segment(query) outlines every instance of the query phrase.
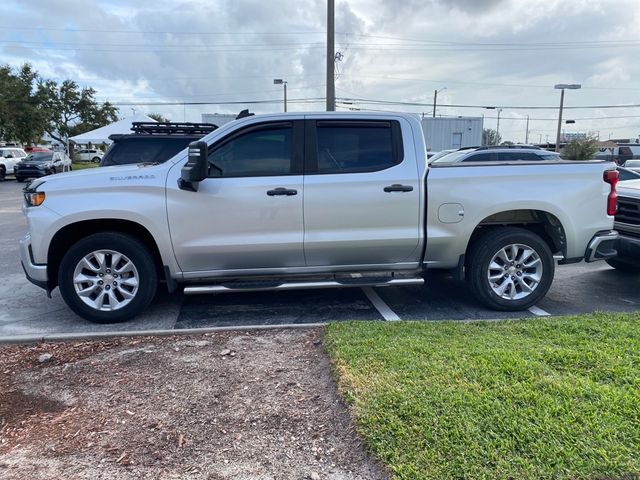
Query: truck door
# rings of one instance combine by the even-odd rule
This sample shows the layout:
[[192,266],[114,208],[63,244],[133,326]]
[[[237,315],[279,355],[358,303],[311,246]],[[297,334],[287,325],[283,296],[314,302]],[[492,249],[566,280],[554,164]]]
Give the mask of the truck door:
[[306,120],[306,157],[304,187],[304,249],[307,266],[384,265],[418,261],[420,253],[418,248],[421,235],[420,205],[421,191],[416,155],[409,123],[397,120]]
[[219,272],[225,270],[239,270],[304,266],[303,243],[303,186],[304,124],[301,120],[253,124],[233,132],[214,143],[209,149],[210,176],[199,184],[198,192],[183,191],[172,185],[167,186],[167,208],[172,240],[177,261],[184,272]]

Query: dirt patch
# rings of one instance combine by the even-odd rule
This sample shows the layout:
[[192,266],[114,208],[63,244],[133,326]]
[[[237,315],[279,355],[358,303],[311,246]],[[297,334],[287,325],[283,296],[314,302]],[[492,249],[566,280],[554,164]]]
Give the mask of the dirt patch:
[[328,360],[322,349],[322,330],[281,330],[265,332],[220,333],[189,337],[143,338],[69,344],[0,347],[0,475],[3,479],[44,478],[105,479],[197,479],[216,480],[239,479],[382,479],[388,476],[369,457],[354,432],[347,409],[338,399]]

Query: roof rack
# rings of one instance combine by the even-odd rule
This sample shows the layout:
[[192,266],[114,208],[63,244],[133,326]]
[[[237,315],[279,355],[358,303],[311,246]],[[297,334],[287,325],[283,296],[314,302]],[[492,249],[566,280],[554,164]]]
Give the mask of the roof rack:
[[205,135],[217,129],[217,125],[211,123],[169,122],[132,122],[131,130],[135,134],[158,135]]
[[541,150],[541,148],[536,146],[528,145],[489,145],[491,146],[470,147],[472,148],[476,148],[477,150],[498,149],[532,149]]

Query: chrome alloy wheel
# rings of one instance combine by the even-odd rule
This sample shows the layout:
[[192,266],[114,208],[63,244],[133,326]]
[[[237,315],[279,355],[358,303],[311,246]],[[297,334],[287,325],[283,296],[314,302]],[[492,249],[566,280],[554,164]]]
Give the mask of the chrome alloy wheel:
[[529,246],[522,244],[510,244],[499,250],[490,261],[487,273],[490,285],[494,293],[503,299],[512,300],[520,300],[530,295],[538,286],[542,278],[543,270],[542,260],[536,251]]
[[85,255],[76,265],[73,276],[73,283],[77,294],[84,303],[95,310],[106,311],[118,310],[131,302],[136,295],[139,285],[139,276],[138,271],[132,261],[124,255],[116,251],[110,250],[98,250]]

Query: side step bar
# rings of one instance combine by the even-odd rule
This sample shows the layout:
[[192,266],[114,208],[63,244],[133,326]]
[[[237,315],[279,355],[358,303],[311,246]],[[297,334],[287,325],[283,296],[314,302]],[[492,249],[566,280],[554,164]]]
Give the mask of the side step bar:
[[264,286],[256,282],[244,285],[240,284],[216,285],[198,285],[188,286],[184,288],[184,293],[189,295],[219,293],[244,292],[269,291],[277,291],[307,289],[338,288],[353,287],[363,287],[367,286],[372,287],[395,286],[420,285],[424,284],[424,278],[396,278],[387,280],[375,279],[379,281],[373,281],[363,278],[361,279],[346,279],[343,281],[331,280],[333,281],[318,281],[275,283],[265,282]]

